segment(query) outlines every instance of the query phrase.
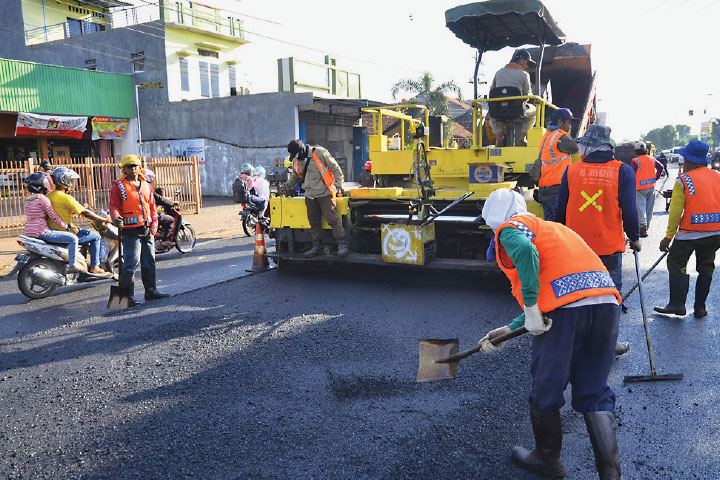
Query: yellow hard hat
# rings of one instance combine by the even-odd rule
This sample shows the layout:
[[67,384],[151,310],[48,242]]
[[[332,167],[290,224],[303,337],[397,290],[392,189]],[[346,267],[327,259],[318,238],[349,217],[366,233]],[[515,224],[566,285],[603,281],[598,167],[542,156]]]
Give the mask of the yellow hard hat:
[[286,156],[288,157],[285,157],[284,164],[285,168],[289,168],[292,166],[292,162],[290,158],[290,156]]
[[123,168],[128,165],[135,165],[139,167],[141,166],[141,161],[140,159],[137,155],[131,154],[123,157],[121,163],[121,167],[124,167]]

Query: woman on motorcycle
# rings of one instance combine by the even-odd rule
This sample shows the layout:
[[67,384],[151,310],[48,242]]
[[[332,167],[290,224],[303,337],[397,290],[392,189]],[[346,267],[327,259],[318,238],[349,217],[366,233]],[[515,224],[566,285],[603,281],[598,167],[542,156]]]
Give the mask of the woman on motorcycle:
[[[28,194],[25,198],[25,207],[26,221],[24,229],[24,234],[31,237],[39,238],[45,241],[68,244],[68,273],[87,272],[81,264],[76,263],[76,256],[78,244],[77,228],[70,226],[60,218],[53,208],[51,202],[44,194],[47,193],[50,181],[48,173],[43,172],[35,172],[25,178],[24,184]],[[49,229],[47,218],[51,219],[56,223],[67,231]]]

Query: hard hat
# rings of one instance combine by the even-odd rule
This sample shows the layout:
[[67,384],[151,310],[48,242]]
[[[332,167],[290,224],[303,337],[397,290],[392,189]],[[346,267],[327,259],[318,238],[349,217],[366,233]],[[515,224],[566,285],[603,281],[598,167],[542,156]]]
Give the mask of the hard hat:
[[150,169],[149,168],[145,168],[142,173],[142,175],[149,183],[153,183],[155,176],[154,172]]
[[290,157],[291,156],[286,156],[284,160],[284,164],[285,168],[290,168],[292,165],[292,161]]
[[250,176],[254,175],[255,171],[254,167],[250,164],[246,163],[241,166],[241,174],[245,174]]
[[123,168],[128,165],[136,165],[139,167],[141,166],[141,162],[140,158],[136,155],[132,154],[128,155],[125,155],[122,159],[121,164],[121,168]]
[[36,172],[29,175],[25,178],[24,182],[28,191],[32,193],[46,193],[48,189],[47,186],[50,179],[49,175],[45,172]]
[[364,163],[364,169],[370,171],[372,171],[372,161],[369,160]]
[[266,178],[266,170],[263,166],[259,166],[254,170],[256,171],[256,175],[261,178]]
[[68,187],[71,185],[73,180],[80,178],[78,174],[73,170],[69,168],[65,167],[59,167],[54,169],[51,175],[53,182],[57,185]]

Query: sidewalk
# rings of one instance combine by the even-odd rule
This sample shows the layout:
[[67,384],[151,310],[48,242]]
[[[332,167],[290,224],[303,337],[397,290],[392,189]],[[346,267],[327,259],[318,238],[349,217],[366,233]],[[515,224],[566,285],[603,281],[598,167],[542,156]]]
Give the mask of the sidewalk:
[[[238,215],[240,205],[234,203],[231,197],[203,197],[203,207],[198,214],[185,214],[183,219],[193,225],[198,241],[219,238],[224,238],[233,236],[244,235]],[[14,258],[16,254],[25,250],[17,244],[17,236],[0,238],[0,276],[9,272],[15,265]]]

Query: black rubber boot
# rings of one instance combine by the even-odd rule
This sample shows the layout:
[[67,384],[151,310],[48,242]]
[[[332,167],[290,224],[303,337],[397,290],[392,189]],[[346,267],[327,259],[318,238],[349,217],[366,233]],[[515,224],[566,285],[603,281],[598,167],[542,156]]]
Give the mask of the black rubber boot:
[[698,276],[696,283],[695,291],[694,314],[695,318],[703,318],[708,314],[705,303],[708,296],[713,277]]
[[165,294],[161,293],[157,290],[156,283],[156,274],[155,270],[147,271],[141,269],[141,275],[143,284],[145,291],[145,295],[144,297],[146,301],[161,299],[170,297],[170,294]]
[[135,300],[134,295],[134,272],[121,272],[119,276],[119,286],[123,287],[128,289],[130,293],[129,302],[129,307],[132,307],[140,305],[139,301]]
[[599,475],[600,480],[617,480],[621,479],[621,471],[616,433],[616,425],[615,418],[612,412],[602,411],[597,411],[584,414],[585,421],[595,457],[596,465]]
[[689,275],[685,274],[669,274],[670,302],[664,307],[655,306],[654,310],[659,313],[666,314],[672,314],[682,316],[686,314],[685,304],[689,288]]
[[534,433],[536,446],[534,450],[530,451],[520,446],[514,447],[512,451],[512,459],[521,466],[529,470],[553,477],[564,477],[566,472],[560,455],[562,444],[562,430],[561,417],[559,411],[547,412],[541,412],[537,410],[530,403],[530,416]]
[[342,240],[338,242],[338,256],[347,256],[348,254],[348,245],[346,241]]
[[622,355],[626,353],[630,350],[630,346],[629,342],[616,342],[616,344],[614,354],[617,357]]
[[318,256],[322,254],[323,252],[323,247],[321,242],[319,241],[313,241],[313,247],[308,251],[304,253],[304,257],[306,258],[310,258]]

